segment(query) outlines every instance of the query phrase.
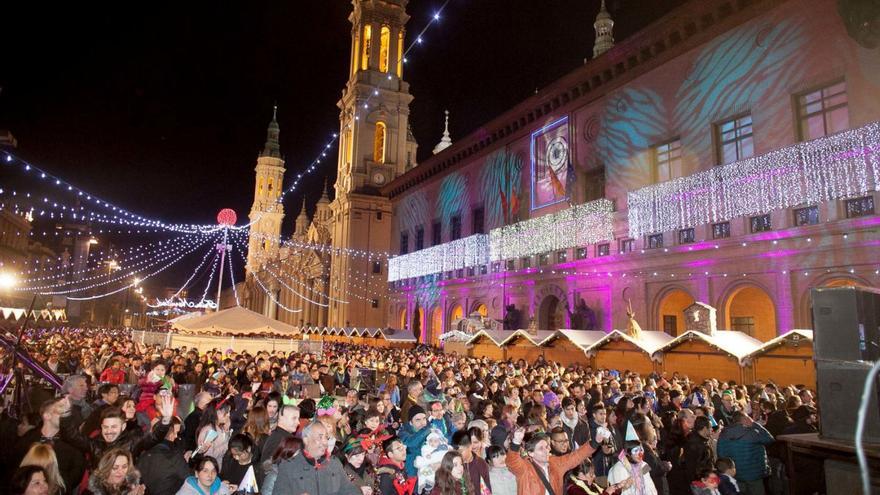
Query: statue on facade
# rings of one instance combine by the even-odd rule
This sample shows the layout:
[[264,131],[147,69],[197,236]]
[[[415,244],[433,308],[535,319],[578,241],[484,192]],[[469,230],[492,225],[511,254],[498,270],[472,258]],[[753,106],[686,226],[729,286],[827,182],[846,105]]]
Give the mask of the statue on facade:
[[505,307],[505,314],[503,322],[503,330],[515,330],[519,328],[521,324],[521,312],[513,303]]
[[632,308],[631,299],[628,299],[627,315],[628,317],[628,334],[635,339],[639,339],[641,335],[641,329],[638,323],[635,318],[635,314]]
[[596,317],[595,313],[586,303],[583,298],[580,298],[573,312],[569,311],[569,316],[571,323],[571,328],[579,330],[595,330],[596,324]]

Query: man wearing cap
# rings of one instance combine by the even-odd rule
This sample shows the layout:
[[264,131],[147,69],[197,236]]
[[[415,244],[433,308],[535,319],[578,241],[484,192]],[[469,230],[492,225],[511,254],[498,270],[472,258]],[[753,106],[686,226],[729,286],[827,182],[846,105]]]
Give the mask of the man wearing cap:
[[774,438],[765,428],[741,411],[736,411],[732,417],[733,424],[723,429],[720,434],[717,446],[718,457],[728,457],[734,460],[736,468],[736,473],[735,477],[742,491],[749,495],[761,495],[765,494],[764,479],[770,475],[770,469],[765,446],[774,442]]
[[725,427],[733,424],[733,415],[738,410],[735,404],[735,398],[732,390],[725,390],[721,396],[721,407],[718,407],[715,412],[714,417],[717,422]]
[[407,423],[402,426],[398,433],[400,439],[406,447],[407,451],[405,465],[405,472],[408,477],[417,476],[417,470],[414,464],[415,459],[421,451],[422,447],[425,443],[430,430],[427,426],[427,416],[424,408],[418,405],[411,405],[408,411]]

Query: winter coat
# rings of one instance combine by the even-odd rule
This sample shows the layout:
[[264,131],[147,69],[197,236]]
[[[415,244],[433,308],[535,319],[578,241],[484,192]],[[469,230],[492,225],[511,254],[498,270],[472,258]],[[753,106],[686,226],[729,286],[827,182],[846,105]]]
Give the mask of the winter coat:
[[416,432],[410,423],[406,423],[400,429],[398,433],[399,438],[405,445],[407,449],[407,455],[405,465],[405,470],[408,477],[417,475],[417,470],[414,463],[416,458],[420,453],[422,447],[431,431],[429,427],[424,427]]
[[181,450],[165,441],[163,441],[142,455],[137,464],[139,470],[148,495],[161,495],[175,493],[191,473]]
[[414,495],[417,481],[415,476],[409,477],[405,474],[405,469],[387,457],[383,457],[380,461],[376,471],[379,487],[379,491],[381,495]]
[[[517,495],[532,495],[545,493],[546,489],[537,472],[534,464],[521,456],[519,444],[512,444],[506,458],[508,469],[516,476],[517,486]],[[548,479],[555,494],[563,494],[563,480],[565,473],[579,464],[594,453],[594,447],[588,443],[572,453],[559,457],[551,456],[549,460]]]
[[365,460],[362,466],[362,473],[358,473],[353,466],[346,462],[344,465],[344,470],[350,481],[358,488],[365,486],[374,487],[376,484],[376,478],[375,471],[372,466]]
[[737,469],[736,480],[741,481],[754,481],[769,476],[770,472],[769,464],[765,446],[774,442],[774,438],[764,427],[757,423],[752,423],[749,427],[739,424],[730,426],[722,430],[718,442],[717,450],[720,457],[729,457],[734,460]]
[[140,429],[127,427],[114,441],[108,444],[100,434],[94,438],[87,437],[80,431],[79,426],[71,417],[61,417],[61,434],[63,439],[72,446],[91,456],[90,465],[96,467],[103,454],[113,448],[119,448],[129,451],[135,459],[144,451],[152,447],[167,434],[170,424],[157,423],[153,433],[146,433]]
[[337,458],[331,457],[326,460],[318,467],[307,460],[305,455],[295,455],[292,459],[280,463],[276,480],[274,484],[273,492],[279,494],[300,494],[307,493],[311,495],[361,495],[361,491],[350,481],[341,463]]
[[183,484],[176,493],[176,495],[231,495],[228,489],[228,485],[222,483],[218,475],[211,487],[209,493],[205,493],[198,485],[197,479],[193,476],[188,476]]
[[688,483],[697,479],[697,474],[703,469],[713,469],[716,459],[715,455],[710,446],[708,439],[704,438],[694,431],[690,433],[687,437],[684,448],[683,463],[683,468],[685,479]]
[[517,484],[515,475],[506,467],[496,468],[498,467],[491,467],[489,473],[492,490],[493,495],[516,495],[517,491]]
[[119,488],[115,489],[107,485],[95,475],[90,476],[86,490],[81,495],[126,495],[132,492],[133,489],[139,485],[140,475],[137,470],[133,469],[127,475],[125,480]]

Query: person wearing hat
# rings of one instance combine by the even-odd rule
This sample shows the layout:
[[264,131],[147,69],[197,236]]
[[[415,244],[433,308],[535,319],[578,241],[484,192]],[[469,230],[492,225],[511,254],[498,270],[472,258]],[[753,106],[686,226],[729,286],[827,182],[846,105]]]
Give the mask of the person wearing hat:
[[764,485],[764,479],[770,475],[770,468],[766,450],[766,446],[774,442],[774,438],[765,428],[741,411],[737,411],[732,418],[733,424],[723,429],[720,434],[717,446],[717,457],[730,457],[736,465],[736,479],[742,491],[751,495],[761,495],[765,494]]
[[408,408],[407,423],[402,425],[398,433],[400,439],[407,448],[407,452],[405,464],[405,470],[407,477],[412,477],[417,475],[417,470],[414,463],[416,458],[420,453],[430,431],[427,427],[427,416],[424,408],[419,405],[415,404]]
[[366,457],[366,450],[363,444],[364,440],[360,438],[354,437],[348,440],[342,449],[343,461],[343,467],[346,474],[351,482],[360,489],[363,495],[373,495],[374,487],[377,481],[374,467]]

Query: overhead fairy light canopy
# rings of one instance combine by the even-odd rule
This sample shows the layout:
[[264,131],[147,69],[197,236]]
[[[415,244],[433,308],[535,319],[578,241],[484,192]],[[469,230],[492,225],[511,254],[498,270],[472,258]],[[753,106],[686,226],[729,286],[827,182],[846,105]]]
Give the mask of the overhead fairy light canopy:
[[633,191],[628,193],[628,215],[630,236],[634,237],[682,229],[744,217],[765,214],[775,210],[803,205],[815,205],[821,202],[860,196],[872,191],[880,190],[880,123],[875,122],[862,127],[801,143],[765,154]]

